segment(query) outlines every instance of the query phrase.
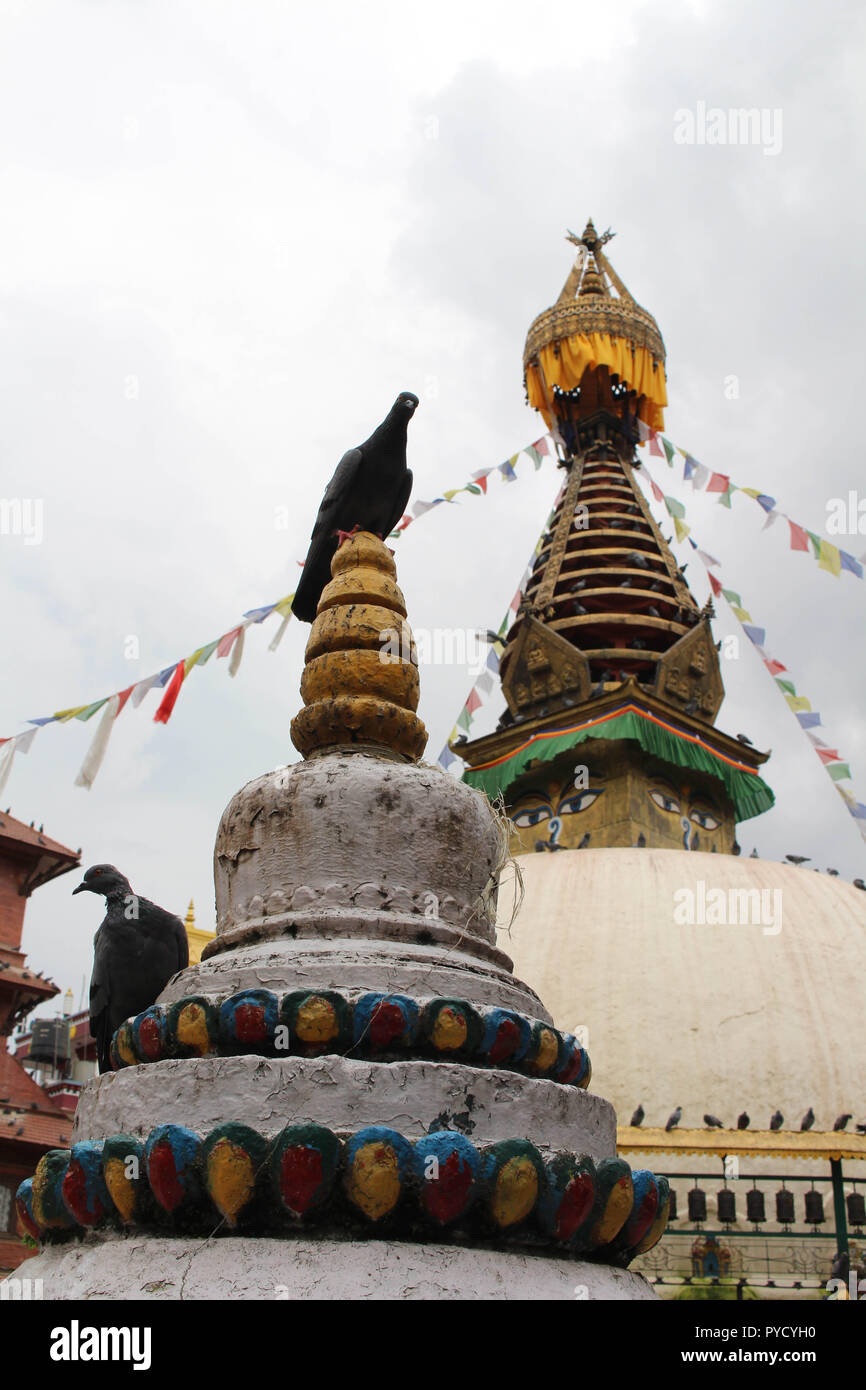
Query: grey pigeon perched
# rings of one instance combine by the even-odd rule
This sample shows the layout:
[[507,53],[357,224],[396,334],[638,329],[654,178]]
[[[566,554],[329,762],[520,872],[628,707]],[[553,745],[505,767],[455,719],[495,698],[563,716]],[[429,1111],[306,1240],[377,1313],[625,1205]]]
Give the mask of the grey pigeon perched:
[[801,1131],[809,1130],[815,1122],[815,1115],[811,1106],[801,1120],[800,1127]]
[[737,1126],[738,1130],[743,1130],[747,1129],[750,1123],[750,1118],[747,1112],[743,1111],[739,1116],[737,1122]]
[[770,1123],[770,1129],[773,1131],[778,1131],[781,1127],[784,1121],[784,1117],[781,1111],[777,1109],[771,1118]]
[[413,393],[401,392],[387,417],[364,443],[344,454],[326,490],[317,516],[301,578],[292,605],[292,612],[301,620],[313,622],[322,590],[329,581],[331,561],[339,545],[338,532],[349,533],[354,527],[385,537],[390,533],[404,512],[410,496],[413,478],[406,466],[406,445],[408,424],[420,402]]
[[632,1116],[630,1122],[632,1127],[640,1127],[645,1116],[644,1108],[639,1104]]
[[682,1109],[679,1105],[671,1114],[666,1124],[665,1129],[667,1133],[677,1127],[682,1116]]
[[89,867],[73,895],[86,891],[103,895],[106,900],[106,914],[94,937],[94,962],[90,988],[90,1029],[96,1045],[100,1073],[111,1070],[110,1047],[112,1036],[121,1023],[151,1006],[172,977],[189,964],[188,939],[181,919],[134,893],[128,881],[113,865],[102,864]]
[[833,1127],[836,1132],[845,1130],[849,1121],[851,1120],[852,1116],[850,1113],[846,1113],[837,1117]]
[[711,1114],[705,1114],[703,1117],[705,1125],[714,1128],[723,1128],[723,1122],[715,1116]]

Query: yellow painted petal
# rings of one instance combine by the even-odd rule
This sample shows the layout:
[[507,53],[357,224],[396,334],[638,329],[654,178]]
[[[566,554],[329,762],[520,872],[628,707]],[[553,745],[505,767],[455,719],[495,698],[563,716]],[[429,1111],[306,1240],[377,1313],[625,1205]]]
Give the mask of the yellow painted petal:
[[205,1011],[200,1004],[191,1003],[184,1006],[177,1016],[176,1033],[178,1042],[185,1047],[191,1048],[199,1055],[204,1055],[210,1051],[211,1041],[208,1031]]
[[136,1199],[136,1190],[133,1181],[126,1176],[124,1159],[118,1157],[111,1157],[105,1162],[104,1177],[109,1196],[124,1222],[129,1223],[134,1215]]
[[238,1215],[251,1198],[255,1183],[255,1172],[248,1154],[224,1136],[211,1149],[207,1161],[207,1185],[209,1194],[220,1212],[234,1225]]
[[318,996],[314,996],[303,1003],[299,1009],[296,1017],[295,1030],[299,1039],[304,1042],[314,1043],[327,1042],[338,1035],[339,1025],[334,1007],[329,1001]]
[[633,1183],[631,1175],[627,1174],[616,1182],[609,1195],[604,1209],[592,1232],[590,1239],[593,1245],[604,1245],[613,1240],[631,1213],[634,1201]]
[[349,1198],[370,1220],[379,1220],[391,1211],[399,1199],[401,1189],[397,1156],[390,1146],[380,1142],[372,1142],[359,1149],[356,1153],[347,1179],[346,1188]]
[[504,1229],[521,1221],[533,1210],[538,1194],[538,1177],[535,1166],[528,1157],[518,1156],[507,1161],[500,1171],[496,1181],[491,1208],[492,1215],[498,1226]]
[[431,1036],[433,1046],[443,1051],[457,1050],[465,1044],[467,1038],[468,1030],[466,1019],[459,1011],[449,1007],[444,1007],[438,1012]]

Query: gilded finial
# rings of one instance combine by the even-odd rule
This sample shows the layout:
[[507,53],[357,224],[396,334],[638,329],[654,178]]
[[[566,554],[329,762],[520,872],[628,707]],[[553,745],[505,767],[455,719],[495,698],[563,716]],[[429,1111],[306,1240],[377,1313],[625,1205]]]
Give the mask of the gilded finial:
[[195,925],[194,904],[193,899],[190,899],[188,909],[185,918],[184,925],[187,930],[194,929]]
[[406,618],[405,601],[396,580],[396,569],[390,549],[374,534],[362,531],[348,537],[336,552],[331,563],[331,581],[322,592],[305,653],[305,665],[300,688],[305,707],[292,721],[291,734],[295,747],[305,758],[316,752],[356,745],[381,748],[414,760],[420,757],[427,743],[426,729],[416,714],[420,693],[416,649]]

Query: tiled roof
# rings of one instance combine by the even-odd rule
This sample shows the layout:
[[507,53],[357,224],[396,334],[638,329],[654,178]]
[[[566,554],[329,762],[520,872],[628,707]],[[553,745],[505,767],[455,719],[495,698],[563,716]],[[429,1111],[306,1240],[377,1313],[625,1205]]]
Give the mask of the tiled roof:
[[62,858],[67,858],[74,863],[80,861],[80,850],[75,851],[45,835],[43,831],[33,828],[4,811],[0,813],[0,841],[10,841],[29,848]]

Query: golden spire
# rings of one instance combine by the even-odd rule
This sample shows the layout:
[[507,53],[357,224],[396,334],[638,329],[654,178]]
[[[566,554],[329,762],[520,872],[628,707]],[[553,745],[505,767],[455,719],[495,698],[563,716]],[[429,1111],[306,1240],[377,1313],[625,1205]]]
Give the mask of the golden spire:
[[187,932],[195,928],[194,903],[193,898],[190,900],[184,923]]
[[339,547],[331,563],[332,579],[322,593],[305,652],[305,665],[300,688],[305,707],[291,723],[292,742],[302,755],[354,745],[380,748],[416,761],[423,753],[427,740],[426,729],[416,714],[419,698],[419,683],[416,653],[392,554],[379,538],[368,532],[356,532]]

